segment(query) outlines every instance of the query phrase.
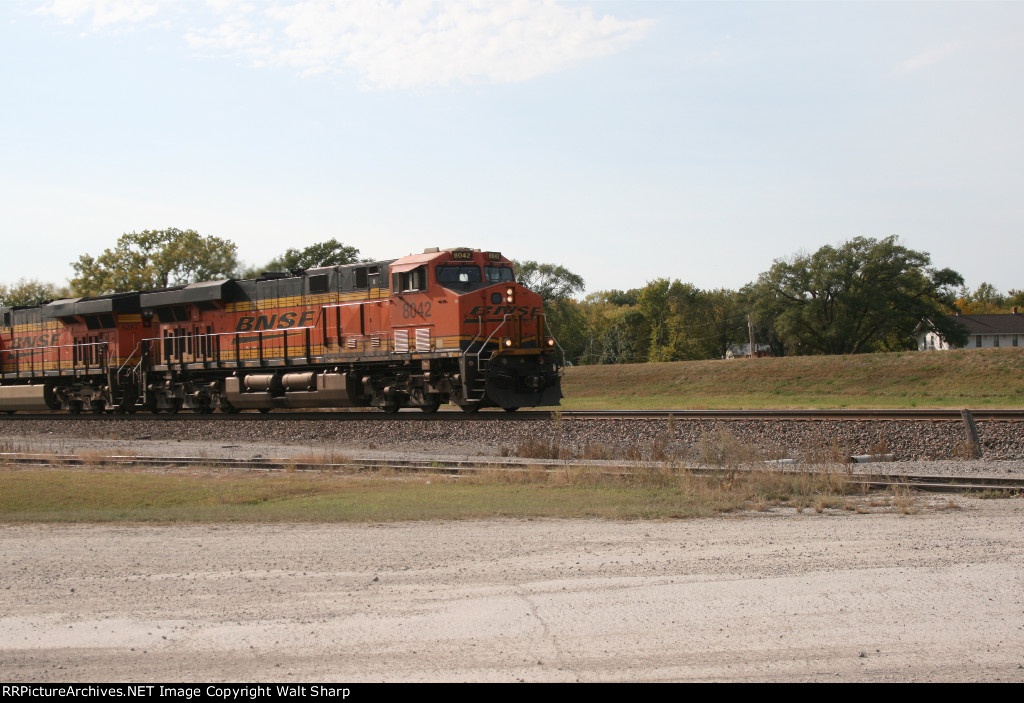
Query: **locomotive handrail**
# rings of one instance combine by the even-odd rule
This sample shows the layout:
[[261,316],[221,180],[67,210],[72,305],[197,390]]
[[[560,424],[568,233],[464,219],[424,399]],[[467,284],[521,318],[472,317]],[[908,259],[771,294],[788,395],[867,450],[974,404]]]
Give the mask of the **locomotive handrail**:
[[[546,320],[546,313],[540,313],[539,316],[543,322],[543,332],[547,334],[539,333],[539,337],[549,336],[555,343],[561,353],[562,359],[561,367],[564,368],[566,364],[566,354],[564,349],[553,333],[551,332]],[[542,346],[542,340],[538,338],[538,343]]]
[[468,356],[472,351],[473,346],[481,336],[483,331],[483,316],[478,314],[478,330],[476,335],[471,341],[464,352],[460,355],[464,358]]
[[[129,355],[125,359],[116,372],[119,377],[131,361],[137,351],[140,352],[139,357],[139,364],[141,364],[142,359],[141,348],[142,342],[140,341]],[[138,367],[138,363],[132,370]]]
[[[100,369],[104,368],[103,359],[104,354],[96,354],[97,361],[93,363],[86,361],[78,362],[74,357],[74,350],[84,347],[108,347],[110,343],[106,339],[95,342],[88,342],[75,344],[39,346],[21,349],[0,349],[0,354],[13,354],[14,372],[19,374],[24,372],[35,373],[41,371],[45,372],[47,363],[54,364],[57,371],[82,369],[86,371],[93,367]],[[72,349],[72,356],[70,366],[66,365],[67,360],[62,359],[61,349]],[[56,360],[47,362],[45,354],[54,350],[58,351]],[[28,353],[29,363],[27,369],[22,369],[21,359]],[[5,362],[0,359],[0,372]]]
[[503,316],[502,322],[496,327],[484,341],[476,354],[477,360],[477,368],[478,372],[484,372],[482,354],[487,348],[487,346],[495,335],[506,323],[511,316],[510,314],[506,313]]
[[[460,352],[460,357],[463,361],[471,355],[473,347],[481,337],[483,332],[483,316],[478,314],[478,330],[475,336],[470,342],[466,349]],[[476,353],[477,359],[477,369],[480,370],[481,355],[486,345],[486,340],[481,346],[480,350]],[[470,400],[469,395],[470,385],[465,378],[462,382],[466,390],[465,395],[466,400]],[[482,396],[479,400],[483,400]]]
[[[211,339],[230,336],[235,338],[235,347],[234,360],[237,365],[241,359],[239,338],[257,334],[258,354],[259,361],[264,359],[263,348],[263,333],[282,334],[284,341],[284,358],[299,358],[288,356],[288,333],[305,332],[304,354],[298,356],[311,357],[311,340],[310,331],[316,329],[315,324],[311,326],[223,332],[218,333],[214,332],[190,335],[173,335],[165,337],[155,337],[143,339],[142,342],[156,342],[150,345],[150,354],[156,353],[158,357],[164,356],[161,345],[168,340],[183,339],[188,336],[197,339]],[[175,361],[165,359],[165,364],[204,363],[211,361],[218,363],[222,362],[221,344],[207,344],[207,349],[203,353],[192,356],[202,356],[201,362],[188,362],[180,359],[181,354],[171,353],[168,357],[180,357]]]
[[477,353],[478,361],[479,362],[480,355],[497,333],[506,323],[511,316],[509,313],[505,313],[500,324],[496,327],[494,329],[483,343],[479,352]]

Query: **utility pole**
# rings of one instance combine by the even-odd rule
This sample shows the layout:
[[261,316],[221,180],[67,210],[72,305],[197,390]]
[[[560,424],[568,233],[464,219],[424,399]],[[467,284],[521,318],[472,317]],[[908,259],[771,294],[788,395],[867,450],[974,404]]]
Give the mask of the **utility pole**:
[[754,336],[751,318],[750,314],[748,314],[748,324],[749,346],[750,358],[754,358],[755,353],[754,350]]

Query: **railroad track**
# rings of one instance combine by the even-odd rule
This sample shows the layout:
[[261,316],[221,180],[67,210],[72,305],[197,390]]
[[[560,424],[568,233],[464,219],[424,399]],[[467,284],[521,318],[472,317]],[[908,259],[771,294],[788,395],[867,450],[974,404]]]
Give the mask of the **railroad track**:
[[[400,472],[456,475],[484,471],[554,471],[576,466],[594,466],[594,462],[579,463],[549,460],[436,460],[357,460],[341,462],[322,462],[299,459],[246,459],[191,457],[162,457],[131,455],[90,456],[16,453],[0,453],[0,468],[48,468],[87,467],[104,468],[209,469],[213,468],[242,471],[260,471],[377,472],[386,470]],[[1012,495],[1024,494],[1024,478],[931,476],[927,475],[871,473],[867,474],[848,473],[845,482],[870,490],[891,489],[962,493],[997,492]],[[601,462],[600,466],[608,475],[634,472],[640,464]],[[701,466],[685,466],[680,469],[696,474],[721,475],[724,469]],[[813,474],[816,470],[787,465],[784,469],[764,467],[765,470]],[[646,467],[664,467],[656,461],[642,465]],[[759,468],[755,463],[748,470]]]
[[820,410],[792,409],[762,409],[758,410],[636,410],[522,411],[514,413],[484,411],[473,414],[446,411],[428,414],[413,410],[392,414],[375,411],[289,412],[258,413],[254,412],[200,414],[188,412],[173,414],[115,414],[19,413],[0,415],[0,419],[19,421],[67,419],[90,421],[129,421],[179,422],[199,419],[218,422],[317,421],[331,420],[344,421],[379,420],[424,421],[542,421],[557,418],[573,420],[795,420],[829,420],[946,421],[963,420],[965,411],[978,421],[1024,421],[1024,409],[984,409],[974,410],[946,409],[842,409]]

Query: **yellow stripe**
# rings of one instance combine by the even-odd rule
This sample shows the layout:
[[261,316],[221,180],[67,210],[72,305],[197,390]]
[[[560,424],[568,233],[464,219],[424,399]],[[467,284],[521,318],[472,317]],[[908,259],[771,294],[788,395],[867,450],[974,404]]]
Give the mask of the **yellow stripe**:
[[29,332],[63,329],[63,325],[56,320],[49,320],[44,322],[15,325],[12,329],[15,334]]
[[333,293],[302,296],[291,296],[260,301],[248,301],[227,303],[224,311],[234,313],[240,312],[267,311],[281,308],[298,307],[311,307],[351,302],[374,302],[388,298],[390,294],[390,288],[374,288],[367,291],[359,291],[339,294]]

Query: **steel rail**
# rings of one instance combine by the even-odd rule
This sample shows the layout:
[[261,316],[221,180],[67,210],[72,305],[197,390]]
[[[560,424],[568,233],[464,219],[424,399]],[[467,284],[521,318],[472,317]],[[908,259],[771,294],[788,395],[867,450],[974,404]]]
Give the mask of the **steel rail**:
[[[628,474],[640,468],[672,468],[682,472],[704,475],[719,475],[732,472],[721,468],[702,466],[674,466],[662,463],[571,462],[551,460],[486,460],[425,459],[417,460],[357,460],[342,462],[318,462],[302,458],[258,459],[241,459],[206,457],[162,457],[131,455],[86,456],[20,453],[0,453],[0,466],[7,468],[51,468],[84,467],[107,468],[195,468],[258,471],[376,472],[384,470],[403,472],[443,473],[457,476],[464,473],[487,471],[554,471],[567,468],[581,467],[600,468],[605,474]],[[898,488],[921,491],[966,493],[977,492],[995,492],[1016,495],[1024,494],[1024,478],[953,476],[932,476],[925,474],[846,473],[842,479],[847,483],[874,490]],[[820,470],[787,467],[782,469],[754,463],[739,470],[745,471],[770,471],[788,474],[819,474]]]
[[[608,410],[522,411],[513,413],[483,411],[471,414],[455,411],[425,413],[415,410],[390,414],[375,410],[361,411],[277,412],[269,413],[247,412],[230,414],[182,412],[173,414],[131,413],[122,414],[18,413],[0,415],[0,420],[18,421],[68,419],[91,421],[139,421],[178,422],[193,420],[224,422],[309,421],[335,420],[340,421],[383,420],[418,421],[541,421],[559,418],[565,420],[776,420],[923,421],[951,421],[963,419],[962,409],[786,409],[726,410]],[[969,411],[976,421],[1024,421],[1024,409],[978,409]]]

